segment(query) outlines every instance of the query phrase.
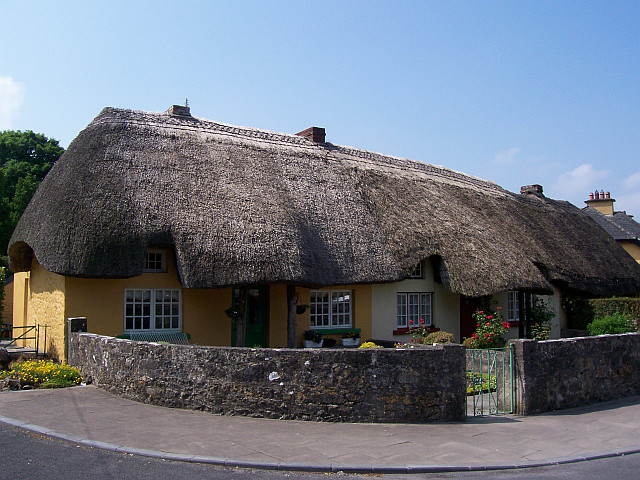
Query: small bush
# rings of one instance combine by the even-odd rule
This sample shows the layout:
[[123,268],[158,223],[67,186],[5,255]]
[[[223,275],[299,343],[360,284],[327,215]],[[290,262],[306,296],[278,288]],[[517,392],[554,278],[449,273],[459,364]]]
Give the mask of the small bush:
[[494,313],[489,312],[488,314],[481,310],[476,311],[473,316],[476,322],[476,330],[471,337],[464,339],[463,344],[466,348],[476,349],[499,348],[503,347],[506,342],[501,336],[509,329],[509,324],[503,320],[500,311],[502,307],[498,307],[498,311]]
[[20,386],[29,385],[36,388],[57,388],[78,385],[82,380],[81,376],[78,370],[66,364],[57,364],[52,361],[36,360],[16,361],[6,376],[20,380]]
[[436,331],[438,332],[433,332],[428,335],[425,339],[424,344],[431,344],[440,343],[438,344],[447,343],[454,343],[454,335],[450,333],[443,331]]
[[594,319],[594,321],[587,325],[587,329],[590,335],[619,334],[632,332],[636,331],[636,327],[633,321],[626,315],[619,313],[613,313],[613,314]]
[[378,345],[373,342],[365,342],[359,346],[359,349],[372,349],[385,348],[383,347]]

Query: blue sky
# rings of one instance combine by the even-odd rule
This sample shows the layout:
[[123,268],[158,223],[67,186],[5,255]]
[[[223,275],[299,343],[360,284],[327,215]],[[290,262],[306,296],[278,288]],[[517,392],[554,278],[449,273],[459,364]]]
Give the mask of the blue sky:
[[491,180],[514,192],[526,184],[541,183],[549,197],[568,200],[581,208],[590,191],[605,189],[616,199],[616,209],[640,216],[640,1],[467,1],[418,2],[302,1],[196,1],[190,2],[134,1],[86,2],[4,0],[1,7],[3,22],[0,35],[0,129],[36,130],[67,145],[106,105],[159,112],[188,99],[193,115],[221,122],[296,134],[311,125],[325,127],[329,142],[432,163]]

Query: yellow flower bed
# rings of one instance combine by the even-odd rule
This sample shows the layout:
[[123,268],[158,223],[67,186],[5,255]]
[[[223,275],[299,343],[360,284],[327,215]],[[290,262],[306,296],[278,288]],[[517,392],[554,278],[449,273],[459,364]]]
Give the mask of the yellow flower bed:
[[79,371],[75,368],[65,364],[57,364],[50,360],[28,360],[14,363],[11,367],[11,369],[5,376],[19,380],[21,386],[29,385],[35,388],[56,388],[72,386],[80,384],[82,379]]
[[363,349],[380,348],[384,348],[381,346],[377,345],[373,342],[365,342],[358,348]]

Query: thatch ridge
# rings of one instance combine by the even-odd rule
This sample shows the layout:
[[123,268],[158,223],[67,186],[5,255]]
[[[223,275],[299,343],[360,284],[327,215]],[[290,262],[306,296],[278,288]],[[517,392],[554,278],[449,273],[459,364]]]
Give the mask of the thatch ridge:
[[193,117],[107,108],[79,134],[39,188],[16,228],[8,249],[14,271],[29,269],[31,250],[46,269],[65,275],[96,277],[127,277],[141,274],[145,250],[151,245],[173,245],[182,282],[187,289],[267,282],[290,282],[310,286],[390,282],[406,278],[418,261],[429,258],[441,263],[444,283],[455,293],[476,296],[511,289],[550,292],[551,283],[596,294],[640,292],[640,267],[584,213],[572,205],[537,196],[512,194],[494,183],[437,166],[326,143],[322,145],[294,135],[223,124]]

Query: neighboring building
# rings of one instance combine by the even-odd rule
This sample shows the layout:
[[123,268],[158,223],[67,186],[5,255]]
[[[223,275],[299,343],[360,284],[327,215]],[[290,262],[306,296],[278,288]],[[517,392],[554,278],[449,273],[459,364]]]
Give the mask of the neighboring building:
[[640,264],[640,224],[634,220],[632,215],[628,215],[625,211],[614,211],[614,205],[615,199],[611,198],[610,192],[597,191],[589,194],[590,199],[584,202],[588,205],[582,209],[592,218],[610,235]]
[[298,342],[307,328],[334,334],[360,328],[363,337],[406,342],[408,325],[421,319],[460,338],[473,332],[472,312],[482,303],[513,310],[514,291],[549,295],[559,311],[562,292],[569,290],[599,295],[619,295],[640,292],[640,266],[620,253],[620,247],[585,214],[567,202],[547,199],[539,186],[525,187],[520,195],[505,190],[494,183],[440,167],[327,143],[324,130],[314,127],[295,135],[225,125],[192,117],[188,108],[175,106],[162,114],[107,108],[79,134],[42,183],[15,229],[8,251],[15,276],[14,324],[49,324],[48,347],[56,355],[64,358],[65,318],[87,316],[89,332],[111,335],[140,331],[189,332],[192,344],[232,345],[234,328],[226,311],[237,301],[246,302],[247,346],[287,346],[287,285],[295,285],[299,305],[309,307],[297,316]]

